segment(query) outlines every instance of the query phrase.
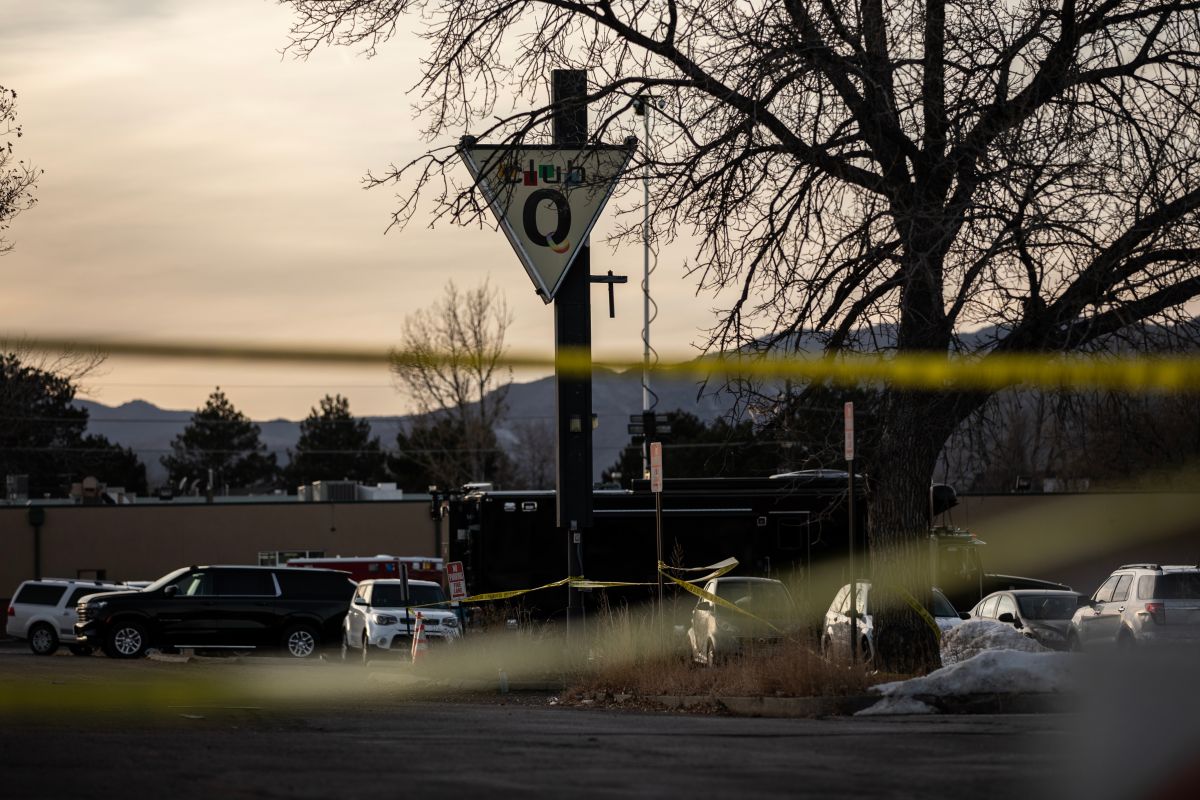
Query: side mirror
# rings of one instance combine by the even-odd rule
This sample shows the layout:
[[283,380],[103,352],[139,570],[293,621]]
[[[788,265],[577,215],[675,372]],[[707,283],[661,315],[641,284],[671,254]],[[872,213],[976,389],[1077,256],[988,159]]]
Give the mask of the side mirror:
[[958,615],[960,619],[965,621],[971,619],[971,614],[967,612],[960,612]]
[[179,591],[178,585],[168,585],[163,591],[164,596],[169,597],[173,597],[177,595]]
[[1004,623],[1013,625],[1016,628],[1020,629],[1022,626],[1019,620],[1011,613],[1006,612],[1001,614],[997,617],[997,621]]

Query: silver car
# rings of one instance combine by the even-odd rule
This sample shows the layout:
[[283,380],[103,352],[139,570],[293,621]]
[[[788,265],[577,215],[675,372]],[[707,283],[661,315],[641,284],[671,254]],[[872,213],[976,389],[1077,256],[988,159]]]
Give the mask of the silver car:
[[[849,658],[851,632],[850,584],[846,584],[838,591],[825,616],[821,642],[822,651],[828,658]],[[867,662],[873,660],[873,624],[870,605],[871,585],[870,581],[859,581],[856,585],[855,605],[857,609],[858,656]],[[944,632],[961,623],[962,619],[951,603],[939,589],[932,588],[932,614],[940,630]]]
[[705,591],[732,604],[746,613],[740,613],[704,598],[700,599],[692,613],[692,621],[687,636],[694,661],[709,666],[727,656],[740,653],[752,647],[778,644],[796,624],[795,606],[786,588],[780,581],[766,578],[725,576],[708,581]]
[[1129,648],[1138,645],[1163,644],[1200,644],[1200,567],[1193,565],[1130,564],[1119,567],[1074,614],[1068,634],[1070,649],[1077,650],[1112,647]]
[[1072,591],[1027,589],[999,591],[986,596],[971,610],[970,615],[972,619],[990,619],[1009,624],[1026,636],[1051,649],[1067,650],[1067,640],[1072,618],[1079,606],[1082,595]]

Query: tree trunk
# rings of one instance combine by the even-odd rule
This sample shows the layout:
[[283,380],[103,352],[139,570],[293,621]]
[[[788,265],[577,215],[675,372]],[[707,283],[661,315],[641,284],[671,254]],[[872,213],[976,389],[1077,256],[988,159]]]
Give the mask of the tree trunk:
[[868,531],[871,550],[872,589],[870,603],[873,622],[876,665],[884,671],[899,673],[925,673],[940,666],[937,634],[913,604],[929,609],[932,577],[929,548],[929,492],[938,453],[954,426],[943,399],[927,393],[896,392],[882,411],[880,443],[868,498]]

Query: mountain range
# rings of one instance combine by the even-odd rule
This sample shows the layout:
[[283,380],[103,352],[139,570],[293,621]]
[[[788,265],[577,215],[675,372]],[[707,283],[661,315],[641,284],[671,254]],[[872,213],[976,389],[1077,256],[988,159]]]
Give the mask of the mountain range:
[[[134,451],[146,466],[148,482],[152,487],[163,483],[167,477],[159,459],[170,452],[171,441],[190,423],[193,411],[164,409],[144,400],[136,400],[116,406],[109,406],[89,400],[77,400],[76,404],[89,412],[88,433],[100,435]],[[598,416],[598,426],[593,432],[593,473],[598,480],[601,471],[613,464],[630,439],[627,429],[630,415],[640,413],[642,404],[640,373],[619,373],[598,369],[593,374],[593,412]],[[651,385],[658,398],[656,409],[661,412],[683,409],[707,422],[730,411],[732,400],[727,394],[708,391],[701,394],[699,384],[693,380],[656,377]],[[507,398],[508,419],[498,432],[502,442],[514,440],[513,428],[524,423],[542,421],[553,426],[555,407],[554,379],[546,377],[531,382],[511,384]],[[288,448],[294,448],[299,438],[299,421],[280,419],[256,421],[261,431],[260,438],[270,452],[275,453],[280,464],[288,463]],[[366,417],[385,449],[394,447],[397,434],[407,423],[410,415]]]

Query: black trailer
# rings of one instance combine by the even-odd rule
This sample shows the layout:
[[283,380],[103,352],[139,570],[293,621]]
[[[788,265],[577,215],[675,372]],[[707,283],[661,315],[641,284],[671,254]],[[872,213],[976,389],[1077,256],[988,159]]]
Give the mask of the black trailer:
[[[662,495],[663,557],[668,564],[699,568],[733,556],[740,562],[735,574],[786,578],[794,590],[806,596],[813,588],[809,581],[812,565],[846,555],[849,543],[846,472],[816,470],[764,478],[666,479]],[[487,488],[467,487],[460,491],[434,494],[434,514],[448,518],[448,560],[463,562],[468,593],[477,594],[537,587],[567,577],[568,533],[556,528],[554,491],[494,491]],[[655,500],[647,481],[635,481],[633,490],[597,489],[594,493],[594,528],[583,532],[580,553],[583,577],[599,581],[655,582],[656,578]],[[566,606],[566,590],[553,590],[530,595],[523,605],[537,616],[553,616]],[[650,597],[651,588],[608,592],[608,599],[642,600]],[[865,520],[862,490],[856,490],[857,520]],[[857,545],[861,559],[865,536],[860,530]]]

